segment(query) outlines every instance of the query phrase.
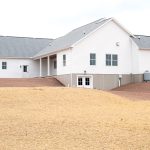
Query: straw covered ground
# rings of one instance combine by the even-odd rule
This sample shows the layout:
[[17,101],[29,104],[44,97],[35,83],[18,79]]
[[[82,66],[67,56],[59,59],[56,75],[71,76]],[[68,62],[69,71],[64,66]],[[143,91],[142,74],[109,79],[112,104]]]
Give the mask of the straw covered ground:
[[62,88],[64,87],[54,88],[47,87],[41,88],[32,87],[28,88],[0,88],[0,150],[102,150],[150,150],[150,101],[133,101],[114,95],[110,93],[97,90],[70,88]]

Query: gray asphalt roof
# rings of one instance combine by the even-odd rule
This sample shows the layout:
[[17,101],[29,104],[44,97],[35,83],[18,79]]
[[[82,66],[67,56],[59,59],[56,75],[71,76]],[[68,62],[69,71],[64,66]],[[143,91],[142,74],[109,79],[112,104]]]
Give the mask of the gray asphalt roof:
[[44,48],[47,47],[52,40],[51,39],[37,38],[18,37],[6,36],[0,36],[0,57],[16,57],[27,58],[32,57]]
[[150,36],[139,35],[135,35],[136,38],[132,38],[138,46],[140,49],[150,49]]
[[110,18],[108,19],[101,18],[101,19],[95,21],[86,25],[85,25],[73,30],[64,36],[63,36],[52,41],[52,42],[49,46],[45,48],[33,57],[37,57],[45,55],[50,53],[55,52],[59,50],[68,48],[70,47],[75,43],[86,36],[88,34],[97,28],[105,23],[109,20],[110,20]]

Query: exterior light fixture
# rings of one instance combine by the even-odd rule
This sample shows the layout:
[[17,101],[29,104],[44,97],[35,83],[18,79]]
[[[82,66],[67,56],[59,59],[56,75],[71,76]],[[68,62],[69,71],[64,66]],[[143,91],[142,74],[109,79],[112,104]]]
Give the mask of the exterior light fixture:
[[86,70],[84,70],[84,74],[86,74]]
[[120,46],[120,42],[116,42],[116,46]]

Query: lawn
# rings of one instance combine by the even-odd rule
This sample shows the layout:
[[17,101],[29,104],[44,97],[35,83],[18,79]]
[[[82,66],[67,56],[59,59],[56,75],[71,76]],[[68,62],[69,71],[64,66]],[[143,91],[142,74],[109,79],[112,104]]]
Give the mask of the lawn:
[[31,87],[29,88],[0,88],[0,150],[102,150],[100,149],[109,150],[150,150],[150,101],[133,101],[112,94],[107,92],[96,90],[73,88],[52,88],[48,87],[40,88]]

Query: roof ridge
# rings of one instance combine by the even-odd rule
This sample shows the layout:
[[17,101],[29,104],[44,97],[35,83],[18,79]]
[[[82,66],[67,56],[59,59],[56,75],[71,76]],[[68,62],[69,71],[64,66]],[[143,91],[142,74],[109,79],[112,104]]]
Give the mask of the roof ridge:
[[150,37],[150,35],[134,35],[137,36],[141,36]]
[[98,21],[103,20],[100,22],[105,21],[110,19],[112,18],[102,18],[95,21],[93,21],[84,25],[78,27],[74,29],[73,29],[67,33],[62,36],[58,37],[54,39],[51,40],[54,40],[59,39],[64,37],[70,33],[78,29],[88,25],[95,22],[96,23]]
[[[86,26],[93,23],[97,23],[98,21],[100,21],[99,23],[103,21],[109,20],[110,18],[105,18],[105,17],[104,18],[101,18],[91,22],[78,27],[70,31],[69,33],[78,29]],[[101,20],[101,21],[100,20]]]
[[87,24],[79,27],[75,29],[72,30],[66,34],[53,40],[51,44],[44,49],[42,50],[34,56],[34,58],[45,55],[51,52],[55,52],[61,49],[65,49],[70,47],[75,43],[82,39],[86,36],[91,32],[95,30],[113,18],[102,18]]

